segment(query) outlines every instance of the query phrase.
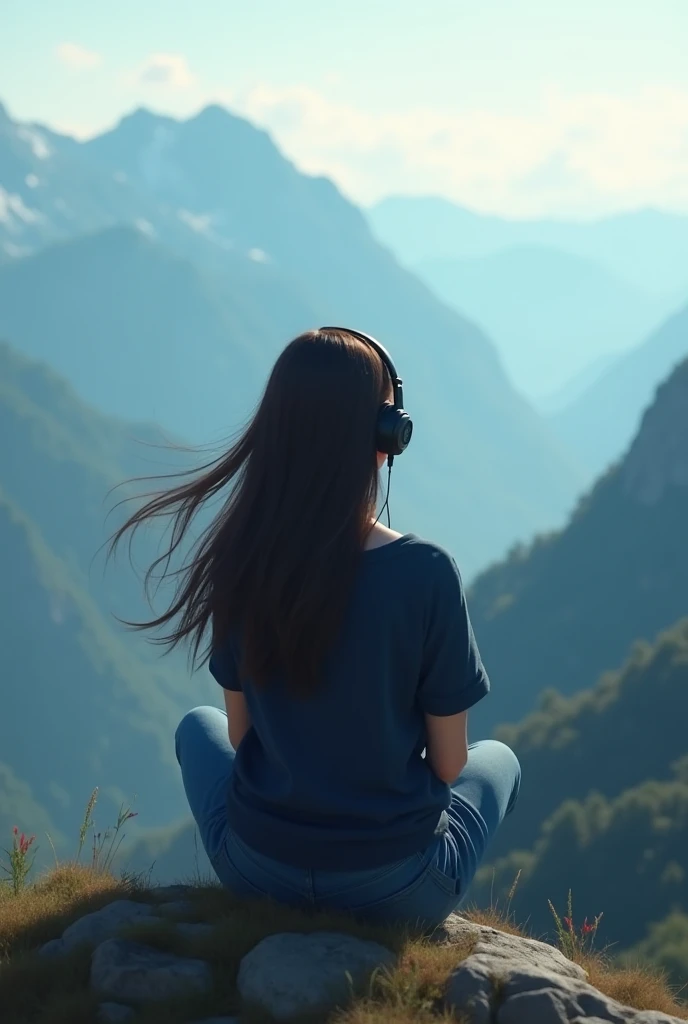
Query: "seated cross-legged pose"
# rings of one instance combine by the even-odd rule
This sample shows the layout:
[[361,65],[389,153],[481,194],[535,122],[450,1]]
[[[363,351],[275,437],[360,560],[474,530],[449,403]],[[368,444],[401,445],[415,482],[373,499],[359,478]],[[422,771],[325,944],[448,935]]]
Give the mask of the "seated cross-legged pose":
[[508,746],[493,740],[467,743],[467,713],[491,688],[472,630],[460,573],[450,553],[413,533],[398,534],[376,519],[381,468],[403,453],[411,440],[412,422],[403,408],[402,384],[388,352],[373,338],[350,329],[329,327],[304,333],[291,342],[277,359],[255,414],[234,445],[175,488],[157,493],[115,533],[112,548],[127,531],[164,514],[176,515],[172,546],[182,540],[193,517],[209,498],[225,499],[192,550],[168,612],[135,628],[153,628],[181,618],[162,643],[194,640],[194,659],[209,633],[203,660],[222,689],[224,709],[203,705],[186,713],[176,732],[176,752],[189,805],[211,864],[223,886],[243,897],[267,897],[289,905],[347,911],[371,921],[435,927],[463,901],[492,836],[516,802],[520,780],[519,762]]

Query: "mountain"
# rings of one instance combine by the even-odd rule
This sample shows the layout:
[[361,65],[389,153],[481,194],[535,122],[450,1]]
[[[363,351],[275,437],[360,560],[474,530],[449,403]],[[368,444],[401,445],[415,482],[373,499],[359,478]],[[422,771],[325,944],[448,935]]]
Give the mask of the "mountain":
[[568,380],[564,386],[547,395],[543,396],[534,403],[536,408],[545,416],[553,416],[560,412],[573,403],[597,381],[607,369],[624,355],[612,352],[592,360],[578,373]]
[[618,669],[602,674],[593,686],[567,698],[553,689],[540,694],[537,709],[517,724],[501,726],[495,735],[517,752],[527,784],[523,787],[518,809],[495,839],[491,857],[507,853],[511,849],[528,849],[535,843],[542,825],[566,800],[584,800],[593,791],[611,800],[651,779],[670,779],[673,767],[687,752],[684,718],[688,712],[688,617],[662,633],[654,643],[635,642]]
[[473,714],[478,732],[507,721],[518,721],[532,709],[540,692],[551,687],[567,695],[591,686],[601,673],[618,666],[635,640],[652,640],[663,629],[688,614],[688,548],[685,543],[685,524],[688,520],[688,359],[662,384],[626,457],[594,484],[564,529],[536,539],[531,545],[514,548],[507,559],[481,574],[470,590],[469,600],[475,632],[495,691]]
[[123,174],[99,167],[86,158],[83,145],[42,125],[14,123],[0,103],[0,263],[38,251],[45,246],[116,226],[134,227],[187,255],[216,268],[225,265],[227,256],[222,246],[210,245],[196,222],[182,211],[165,207],[153,195],[129,182]]
[[551,417],[550,421],[561,438],[592,472],[600,472],[623,452],[633,436],[656,387],[688,353],[688,306],[684,306],[638,346],[618,359],[572,402]]
[[518,220],[474,212],[440,197],[411,197],[397,196],[384,199],[370,208],[367,215],[376,237],[395,252],[405,265],[414,266],[429,259],[465,259],[485,257],[516,246],[539,246],[595,262],[643,291],[667,296],[675,305],[688,296],[688,215],[651,209],[643,209],[587,221],[573,221],[550,219]]
[[520,244],[483,257],[458,259],[435,258],[422,261],[413,268],[438,296],[482,326],[493,339],[513,383],[534,402],[559,389],[600,356],[620,352],[643,340],[664,318],[668,311],[666,298],[654,295],[623,279],[592,260],[544,246]]
[[3,714],[0,738],[4,768],[28,788],[27,796],[44,812],[38,822],[29,820],[32,808],[17,798],[1,810],[0,831],[7,837],[13,824],[32,831],[45,820],[49,824],[54,841],[74,840],[90,790],[100,783],[110,797],[121,793],[125,800],[137,795],[145,817],[164,821],[181,810],[171,742],[180,714],[180,700],[167,693],[159,672],[145,666],[120,639],[62,561],[51,553],[35,524],[3,495],[0,499],[0,546],[3,568],[0,598],[2,621]]
[[190,260],[176,255],[132,227],[117,227],[42,250],[38,254],[0,266],[0,336],[8,337],[29,356],[48,362],[85,398],[108,414],[135,420],[152,419],[168,430],[197,442],[227,431],[229,423],[248,414],[258,394],[266,370],[289,334],[318,317],[316,312],[294,292],[282,288],[269,267],[235,256],[231,272],[221,276],[199,270]]
[[[55,373],[17,353],[7,345],[0,345],[0,532],[0,637],[3,713],[0,717],[0,834],[7,836],[12,825],[40,834],[41,858],[50,858],[46,829],[62,853],[66,841],[72,851],[91,788],[101,786],[97,822],[110,826],[120,803],[135,798],[140,817],[128,828],[162,826],[180,817],[186,806],[172,746],[175,726],[191,705],[215,701],[217,688],[205,671],[189,679],[185,651],[160,659],[160,649],[118,624],[112,614],[135,619],[150,613],[140,581],[123,553],[104,571],[103,543],[125,515],[114,503],[141,488],[113,488],[131,475],[191,465],[177,453],[162,455],[151,446],[163,443],[162,434],[148,424],[125,424],[102,416],[83,403]],[[131,547],[135,566],[147,565],[156,556],[160,535],[150,530]]]
[[[688,878],[685,871],[685,852],[688,842],[688,766],[684,725],[688,711],[688,618],[682,621],[651,645],[639,645],[621,670],[605,677],[591,689],[572,698],[551,695],[541,709],[516,727],[500,730],[500,737],[513,745],[523,765],[523,794],[503,836],[498,836],[492,852],[498,859],[480,870],[474,898],[504,900],[520,868],[521,874],[511,908],[518,920],[526,913],[535,934],[553,929],[547,902],[550,898],[561,911],[565,908],[568,889],[572,890],[577,924],[604,911],[600,940],[624,949],[645,939],[672,912],[688,912]],[[681,963],[684,980],[688,975],[688,957]]]
[[49,243],[124,221],[132,222],[155,215],[157,205],[151,197],[137,194],[131,186],[109,174],[104,174],[79,158],[80,145],[70,138],[56,134],[41,126],[15,123],[0,104],[0,252],[6,259],[29,253]]
[[[88,142],[61,144],[50,138],[60,168],[77,160],[82,173],[117,182],[150,203],[145,215],[132,206],[121,221],[143,233],[150,246],[146,251],[155,263],[167,262],[167,271],[150,272],[154,278],[149,295],[141,245],[135,273],[128,272],[107,231],[0,266],[0,333],[28,352],[57,362],[55,364],[90,402],[116,391],[116,405],[103,405],[104,411],[137,418],[154,415],[165,429],[205,441],[212,416],[213,435],[242,419],[258,396],[260,380],[277,349],[297,331],[322,322],[346,322],[374,333],[390,348],[406,380],[406,399],[416,424],[414,443],[399,469],[391,502],[403,529],[417,529],[452,547],[469,577],[516,539],[563,521],[583,480],[583,471],[538,415],[512,388],[491,342],[478,328],[444,305],[375,241],[361,212],[345,200],[330,181],[300,174],[276,148],[267,134],[218,107],[209,107],[187,122],[136,111],[109,133]],[[113,352],[102,355],[94,343],[136,353],[136,370],[125,386],[126,359],[117,368],[117,390],[88,367],[112,364]],[[168,380],[158,358],[158,375],[150,377],[146,350],[174,349],[176,365],[167,362]],[[46,284],[47,301],[30,314],[36,274]],[[223,342],[230,361],[218,372],[218,351]],[[171,271],[172,256],[194,266]],[[199,290],[215,309],[211,316],[198,299]],[[151,256],[151,246],[167,250],[169,258]],[[79,283],[85,271],[93,299]],[[196,296],[191,307],[185,298],[192,289]],[[176,233],[169,227],[173,221],[185,229]],[[413,519],[412,510],[422,507],[422,517]],[[206,365],[217,378],[207,382]],[[189,377],[181,391],[181,372]]]

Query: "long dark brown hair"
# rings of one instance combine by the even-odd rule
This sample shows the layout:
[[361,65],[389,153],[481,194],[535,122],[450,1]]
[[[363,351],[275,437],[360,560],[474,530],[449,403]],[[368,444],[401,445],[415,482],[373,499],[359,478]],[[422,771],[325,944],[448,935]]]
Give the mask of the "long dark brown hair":
[[236,631],[241,640],[241,676],[262,687],[274,673],[282,673],[294,695],[306,696],[317,688],[324,660],[340,628],[361,553],[377,503],[379,477],[375,446],[375,432],[379,406],[391,396],[389,375],[376,351],[345,331],[306,332],[289,343],[275,363],[257,409],[238,439],[221,456],[197,469],[136,479],[194,478],[174,488],[156,492],[110,538],[108,560],[129,530],[131,539],[140,525],[167,515],[174,517],[169,548],[146,570],[145,587],[159,564],[166,563],[163,579],[196,514],[210,498],[229,487],[223,506],[192,547],[189,562],[170,575],[179,579],[173,600],[165,614],[144,623],[118,620],[139,631],[164,626],[180,615],[179,623],[168,634],[153,641],[173,648],[183,640],[191,640],[194,665],[209,624],[212,633],[201,664]]

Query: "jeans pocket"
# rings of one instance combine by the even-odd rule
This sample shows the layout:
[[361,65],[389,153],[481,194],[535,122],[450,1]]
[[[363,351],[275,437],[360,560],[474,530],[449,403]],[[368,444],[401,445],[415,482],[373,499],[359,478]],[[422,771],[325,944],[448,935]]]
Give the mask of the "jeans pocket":
[[428,872],[433,881],[450,896],[460,897],[461,892],[461,883],[460,879],[456,879],[442,871],[436,864],[431,863],[428,869]]

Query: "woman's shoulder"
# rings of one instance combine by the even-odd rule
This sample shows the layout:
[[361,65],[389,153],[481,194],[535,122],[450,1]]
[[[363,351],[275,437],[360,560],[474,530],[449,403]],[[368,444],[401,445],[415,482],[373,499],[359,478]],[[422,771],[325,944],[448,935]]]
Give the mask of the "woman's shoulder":
[[366,549],[367,554],[379,557],[395,557],[407,567],[414,567],[427,576],[446,580],[460,578],[460,573],[453,554],[442,545],[412,532],[403,534],[385,529],[386,537],[379,533],[376,545]]

